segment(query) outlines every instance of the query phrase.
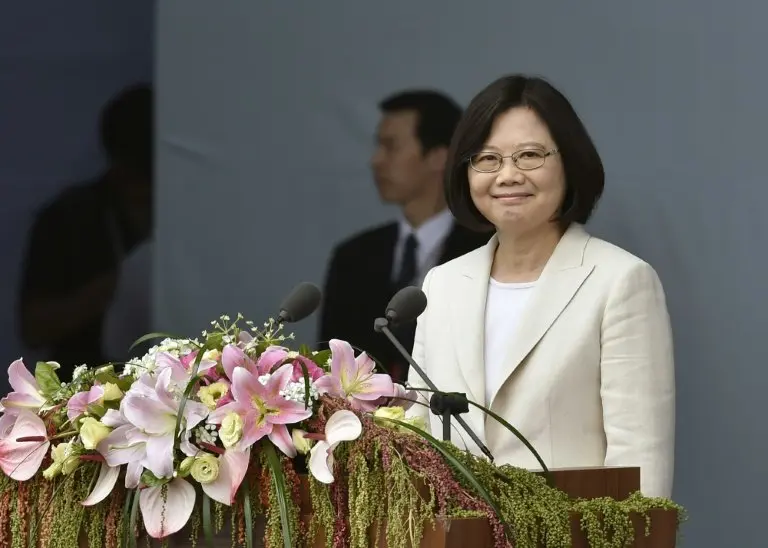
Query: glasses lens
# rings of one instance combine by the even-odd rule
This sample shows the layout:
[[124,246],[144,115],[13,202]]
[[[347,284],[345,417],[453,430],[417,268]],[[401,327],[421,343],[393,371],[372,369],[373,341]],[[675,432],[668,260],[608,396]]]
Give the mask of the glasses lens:
[[519,152],[515,157],[515,163],[520,169],[527,170],[535,169],[542,166],[544,163],[546,156],[544,152],[536,150],[525,150]]
[[473,155],[470,159],[471,166],[476,170],[482,172],[490,172],[497,171],[501,166],[502,160],[500,155],[493,153],[483,152]]

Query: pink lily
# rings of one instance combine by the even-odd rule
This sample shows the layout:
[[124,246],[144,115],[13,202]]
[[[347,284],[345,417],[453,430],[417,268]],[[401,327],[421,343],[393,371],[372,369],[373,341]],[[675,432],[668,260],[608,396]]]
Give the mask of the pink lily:
[[241,367],[257,375],[261,374],[258,369],[256,363],[240,348],[233,344],[228,344],[223,348],[221,357],[222,367],[228,379],[232,381],[235,368]]
[[[27,481],[37,473],[50,446],[45,425],[41,419],[34,413],[25,409],[20,409],[12,415],[4,415],[0,421],[0,431],[6,432],[7,436],[0,440],[0,468],[9,477],[17,481]],[[14,419],[13,426],[9,428],[9,421]]]
[[284,364],[262,384],[259,379],[245,368],[239,367],[234,369],[231,390],[234,401],[220,407],[211,413],[209,420],[212,424],[220,424],[229,413],[236,413],[243,418],[243,431],[242,436],[235,448],[241,450],[249,448],[256,442],[266,436],[284,453],[290,457],[295,457],[297,453],[286,425],[299,422],[310,417],[313,410],[305,408],[304,403],[285,399],[280,393],[290,381],[293,369],[292,364]]
[[70,421],[74,421],[78,417],[86,412],[89,406],[99,402],[104,397],[104,387],[97,385],[93,385],[89,391],[78,392],[69,399],[67,405],[67,416]]
[[277,346],[270,346],[259,357],[257,363],[257,367],[260,374],[266,374],[271,373],[273,368],[278,365],[281,364],[289,358],[289,351],[285,348]]
[[402,384],[394,383],[394,390],[391,398],[384,398],[380,403],[382,406],[387,404],[388,401],[390,407],[400,407],[406,411],[411,408],[418,398],[418,392],[414,390],[407,390]]
[[[194,351],[181,356],[177,357],[172,354],[164,352],[157,355],[156,362],[158,366],[155,375],[158,375],[168,367],[172,372],[171,377],[174,382],[179,383],[184,383],[190,378],[190,374],[197,356],[198,351]],[[217,365],[216,361],[208,359],[202,359],[197,370],[198,374],[203,373],[213,368]]]
[[294,382],[300,382],[304,380],[304,371],[301,365],[302,363],[306,368],[311,382],[313,382],[324,376],[327,373],[311,360],[303,356],[298,356],[293,362],[293,374],[291,380]]
[[36,412],[45,404],[46,399],[41,392],[35,377],[28,371],[22,359],[18,359],[11,363],[8,369],[8,379],[13,391],[0,401],[0,412],[21,408],[31,410]]
[[331,374],[323,376],[314,383],[320,393],[327,393],[333,396],[346,398],[355,410],[372,411],[377,407],[376,401],[383,397],[392,397],[395,387],[389,375],[373,373],[375,362],[364,352],[355,358],[353,350],[349,342],[333,339],[328,342],[331,349]]

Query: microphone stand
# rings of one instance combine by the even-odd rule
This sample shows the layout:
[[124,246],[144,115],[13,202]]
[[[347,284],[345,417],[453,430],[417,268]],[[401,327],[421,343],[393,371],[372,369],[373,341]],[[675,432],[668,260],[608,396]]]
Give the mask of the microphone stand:
[[495,461],[493,455],[460,415],[469,411],[469,404],[465,394],[459,393],[447,393],[439,391],[436,386],[392,333],[389,327],[390,321],[386,318],[377,318],[374,323],[374,330],[384,334],[398,351],[407,361],[422,380],[433,392],[430,401],[430,409],[433,414],[443,416],[443,441],[450,441],[451,435],[451,418],[455,419],[463,428],[473,441],[491,462]]

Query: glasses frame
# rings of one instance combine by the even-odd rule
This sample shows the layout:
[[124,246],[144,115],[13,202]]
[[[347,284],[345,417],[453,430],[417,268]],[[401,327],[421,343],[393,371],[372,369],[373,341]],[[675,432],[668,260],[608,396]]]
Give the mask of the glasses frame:
[[491,151],[481,151],[485,154],[490,154],[498,157],[500,161],[498,169],[488,170],[482,170],[475,167],[472,161],[472,157],[482,152],[480,152],[470,155],[466,160],[471,168],[475,171],[481,173],[495,173],[500,171],[504,166],[505,159],[511,159],[515,166],[519,169],[525,171],[531,171],[543,167],[548,157],[558,153],[559,149],[557,147],[543,153],[541,164],[535,167],[528,168],[524,168],[518,165],[518,159],[524,152],[541,152],[543,151],[532,149],[526,149],[517,151],[510,155],[503,155],[499,153]]

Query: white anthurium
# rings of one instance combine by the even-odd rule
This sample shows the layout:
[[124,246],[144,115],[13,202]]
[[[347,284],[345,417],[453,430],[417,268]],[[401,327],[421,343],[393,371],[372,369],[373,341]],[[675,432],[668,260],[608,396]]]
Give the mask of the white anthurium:
[[327,420],[325,432],[325,440],[318,441],[310,451],[309,468],[310,473],[319,481],[326,484],[334,483],[333,468],[334,462],[333,451],[338,444],[344,441],[354,441],[362,434],[362,424],[357,415],[351,411],[345,410],[338,410]]

